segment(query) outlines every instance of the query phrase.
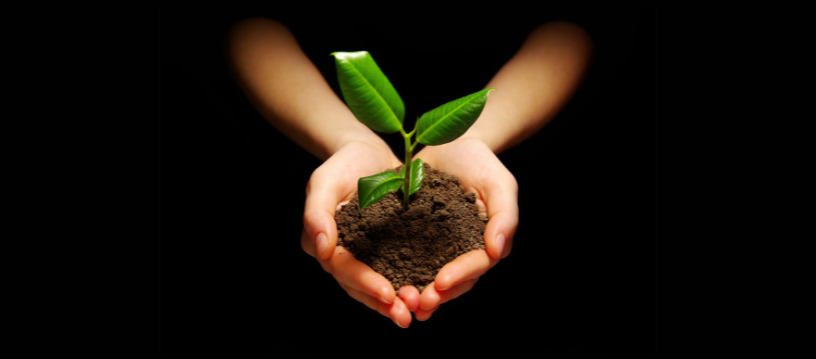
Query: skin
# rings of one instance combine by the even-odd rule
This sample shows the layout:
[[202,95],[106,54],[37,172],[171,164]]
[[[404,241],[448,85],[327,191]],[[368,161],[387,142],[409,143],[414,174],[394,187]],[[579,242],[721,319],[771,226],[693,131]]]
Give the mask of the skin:
[[486,250],[474,250],[445,265],[421,295],[414,286],[404,286],[396,293],[386,278],[352,257],[343,247],[337,246],[337,232],[333,214],[351,198],[356,189],[358,179],[402,164],[382,139],[355,118],[348,108],[334,93],[319,72],[303,53],[289,30],[276,21],[260,18],[242,20],[231,29],[227,48],[233,76],[258,111],[275,127],[302,147],[325,162],[314,171],[307,185],[304,225],[301,241],[303,250],[316,259],[350,296],[405,328],[410,325],[412,311],[417,320],[426,321],[441,305],[469,291],[483,274],[510,253],[518,222],[518,186],[514,177],[495,155],[521,142],[546,125],[571,98],[588,66],[592,51],[592,41],[584,30],[573,24],[562,22],[547,23],[536,28],[514,56],[484,88],[495,87],[480,117],[462,137],[448,144],[424,147],[416,156],[434,167],[459,177],[466,190],[475,193],[480,210],[489,217],[485,235]]

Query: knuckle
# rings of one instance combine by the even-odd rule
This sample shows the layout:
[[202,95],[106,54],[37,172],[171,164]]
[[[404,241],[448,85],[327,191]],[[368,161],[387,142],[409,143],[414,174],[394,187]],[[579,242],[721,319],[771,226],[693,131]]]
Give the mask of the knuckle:
[[312,173],[310,177],[310,179],[315,180],[313,179],[318,179],[324,176],[324,172],[325,174],[327,170],[324,162],[324,165],[318,166]]
[[308,236],[312,236],[318,233],[314,233],[321,225],[323,218],[323,212],[314,210],[306,210],[304,213],[302,220],[303,220],[303,225],[306,231]]
[[[312,222],[314,220],[315,214],[308,210],[307,209],[304,213],[302,220],[304,225],[305,226],[306,226]],[[307,227],[306,227],[307,229],[309,228]]]
[[515,177],[510,173],[508,172],[504,175],[496,176],[489,180],[489,186],[500,192],[516,194],[517,196],[518,188],[518,183]]
[[515,191],[517,191],[518,187],[518,183],[515,177],[512,173],[508,172],[505,178],[505,179],[508,189]]

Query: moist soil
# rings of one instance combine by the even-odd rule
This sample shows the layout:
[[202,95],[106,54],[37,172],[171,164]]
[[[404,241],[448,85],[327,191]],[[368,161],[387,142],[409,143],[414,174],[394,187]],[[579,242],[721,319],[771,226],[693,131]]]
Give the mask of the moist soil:
[[[366,264],[389,280],[396,291],[403,285],[414,285],[421,293],[427,285],[432,282],[441,268],[459,256],[475,249],[485,249],[484,232],[488,218],[479,215],[475,194],[465,192],[457,177],[437,170],[424,163],[425,176],[421,187],[411,198],[408,212],[403,209],[401,191],[389,193],[383,200],[366,208],[361,218],[357,194],[334,215],[338,228],[338,244],[344,247],[358,260]],[[401,166],[391,170],[399,173]]]

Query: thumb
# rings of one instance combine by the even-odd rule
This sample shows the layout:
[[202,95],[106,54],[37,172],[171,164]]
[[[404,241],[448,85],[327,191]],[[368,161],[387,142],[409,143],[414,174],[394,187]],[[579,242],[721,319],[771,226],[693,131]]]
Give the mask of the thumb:
[[312,176],[307,184],[305,209],[303,219],[304,229],[314,245],[316,250],[316,259],[325,260],[329,259],[332,255],[337,242],[337,227],[334,219],[335,209],[341,198],[339,198],[340,192],[337,183],[329,178],[323,178],[317,171]]
[[511,175],[503,179],[498,179],[489,184],[485,190],[485,203],[489,220],[485,230],[485,241],[486,249],[490,257],[500,259],[506,257],[509,253],[512,247],[512,240],[518,226],[519,217],[518,202],[518,186],[515,178]]

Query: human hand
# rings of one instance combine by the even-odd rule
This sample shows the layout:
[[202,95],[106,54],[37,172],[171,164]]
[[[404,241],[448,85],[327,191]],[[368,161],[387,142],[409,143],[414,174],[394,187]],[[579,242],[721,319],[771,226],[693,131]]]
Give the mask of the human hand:
[[473,138],[460,138],[450,143],[439,146],[426,146],[415,156],[437,169],[459,177],[461,184],[467,192],[475,192],[477,204],[481,214],[487,215],[489,219],[485,231],[485,250],[480,249],[471,251],[446,264],[438,273],[434,282],[430,283],[419,296],[418,306],[409,305],[409,309],[414,312],[416,319],[422,321],[427,320],[440,305],[469,291],[482,275],[510,253],[514,235],[518,225],[518,185],[514,177],[483,141]]
[[[352,141],[343,146],[313,172],[307,185],[305,210],[303,219],[304,229],[302,233],[301,244],[304,251],[318,260],[324,270],[332,275],[338,283],[350,296],[383,315],[390,318],[400,327],[408,327],[411,321],[411,315],[404,301],[397,296],[390,282],[380,274],[375,272],[367,265],[357,260],[342,246],[337,246],[337,227],[334,217],[335,212],[348,202],[356,191],[358,179],[401,165],[401,163],[386,145],[357,141]],[[418,302],[418,296],[415,297],[413,302]]]

